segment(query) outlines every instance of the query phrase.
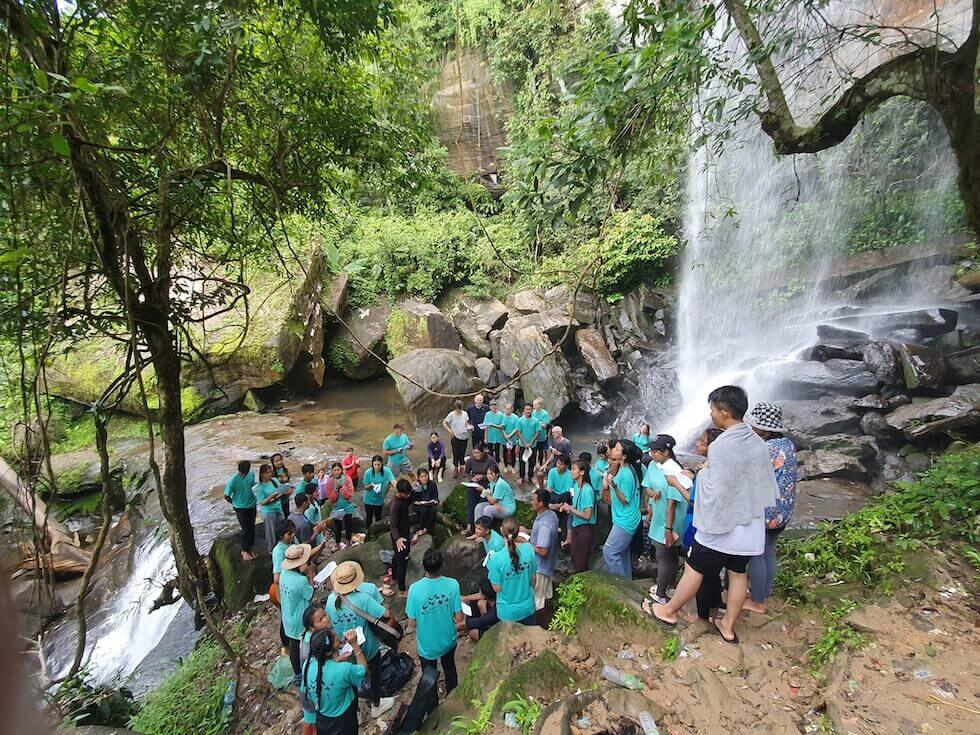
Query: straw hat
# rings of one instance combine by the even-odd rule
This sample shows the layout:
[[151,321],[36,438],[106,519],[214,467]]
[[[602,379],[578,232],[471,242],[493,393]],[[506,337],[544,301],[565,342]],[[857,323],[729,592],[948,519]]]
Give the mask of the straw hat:
[[357,562],[349,561],[345,561],[340,563],[332,573],[330,578],[334,591],[340,594],[347,594],[358,588],[364,582],[364,573],[361,567]]
[[293,570],[298,569],[308,562],[313,548],[308,544],[293,544],[288,547],[285,552],[285,557],[282,566],[282,570]]
[[782,422],[782,411],[780,407],[772,403],[760,402],[755,405],[745,419],[746,423],[755,428],[766,431],[783,434],[787,431]]

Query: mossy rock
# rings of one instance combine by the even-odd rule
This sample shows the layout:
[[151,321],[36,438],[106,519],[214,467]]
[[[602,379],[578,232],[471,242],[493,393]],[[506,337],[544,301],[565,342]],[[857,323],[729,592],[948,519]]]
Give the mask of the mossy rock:
[[576,635],[584,641],[623,641],[631,637],[643,636],[645,642],[648,637],[663,638],[663,633],[641,609],[645,594],[636,584],[606,573],[597,571],[588,571],[576,576],[583,582],[587,600],[578,613],[575,630]]
[[241,557],[241,548],[240,537],[238,533],[217,538],[214,543],[209,554],[212,566],[219,572],[221,586],[221,597],[226,610],[232,613],[240,611],[259,594],[266,594],[273,580],[271,555],[266,547],[263,530],[257,526],[256,539],[253,551],[259,556],[251,561],[244,561]]
[[[457,484],[442,503],[443,512],[452,520],[462,526],[466,525],[467,494],[468,488],[461,484]],[[536,515],[528,502],[517,499],[515,516],[520,524],[529,528],[533,523]]]

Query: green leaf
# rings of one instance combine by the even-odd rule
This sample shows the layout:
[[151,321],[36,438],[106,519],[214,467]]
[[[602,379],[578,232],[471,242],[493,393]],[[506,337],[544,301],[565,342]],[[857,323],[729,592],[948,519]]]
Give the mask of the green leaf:
[[70,157],[70,149],[66,138],[60,133],[54,133],[50,136],[49,141],[51,148],[57,153],[66,157]]
[[100,87],[84,77],[78,77],[74,83],[75,87],[84,93],[89,94],[95,94],[99,92]]

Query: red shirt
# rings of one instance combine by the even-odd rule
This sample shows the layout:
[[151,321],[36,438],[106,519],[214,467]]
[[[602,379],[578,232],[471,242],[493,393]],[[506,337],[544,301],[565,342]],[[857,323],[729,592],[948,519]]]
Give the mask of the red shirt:
[[359,457],[355,455],[353,456],[349,456],[345,455],[341,460],[341,464],[346,475],[350,478],[352,482],[358,479],[359,471]]

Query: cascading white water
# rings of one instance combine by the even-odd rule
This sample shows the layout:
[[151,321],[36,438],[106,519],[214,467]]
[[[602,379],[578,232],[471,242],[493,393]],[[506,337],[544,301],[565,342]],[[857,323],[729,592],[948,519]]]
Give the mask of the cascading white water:
[[[830,261],[855,245],[853,236],[864,212],[851,201],[856,183],[889,197],[897,171],[877,165],[873,153],[887,144],[901,150],[910,120],[930,139],[906,141],[920,155],[911,155],[901,176],[916,178],[902,189],[911,204],[909,231],[936,238],[940,208],[951,193],[954,197],[955,163],[937,116],[917,103],[898,100],[867,116],[845,143],[815,155],[777,156],[754,116],[720,123],[735,131],[718,156],[705,147],[694,152],[689,162],[684,233],[687,240],[678,305],[678,380],[684,406],[669,425],[675,436],[689,439],[707,420],[706,397],[711,388],[734,381],[748,390],[751,402],[778,397],[754,369],[763,364],[792,360],[801,348],[813,343],[820,311],[841,304],[837,293],[822,292],[815,286]],[[792,81],[786,92],[798,121],[805,124],[817,117],[831,69],[800,74],[812,60],[803,53],[782,71]],[[833,61],[855,71],[880,63],[882,52],[853,45],[839,50]],[[875,17],[873,3],[846,4],[837,2],[826,7],[826,16],[842,25]],[[741,39],[734,33],[722,42],[720,32],[716,41],[729,59],[745,64]],[[729,109],[737,108],[742,93],[715,87],[702,90],[699,102],[725,95]],[[909,306],[909,293],[901,294],[903,306]]]

